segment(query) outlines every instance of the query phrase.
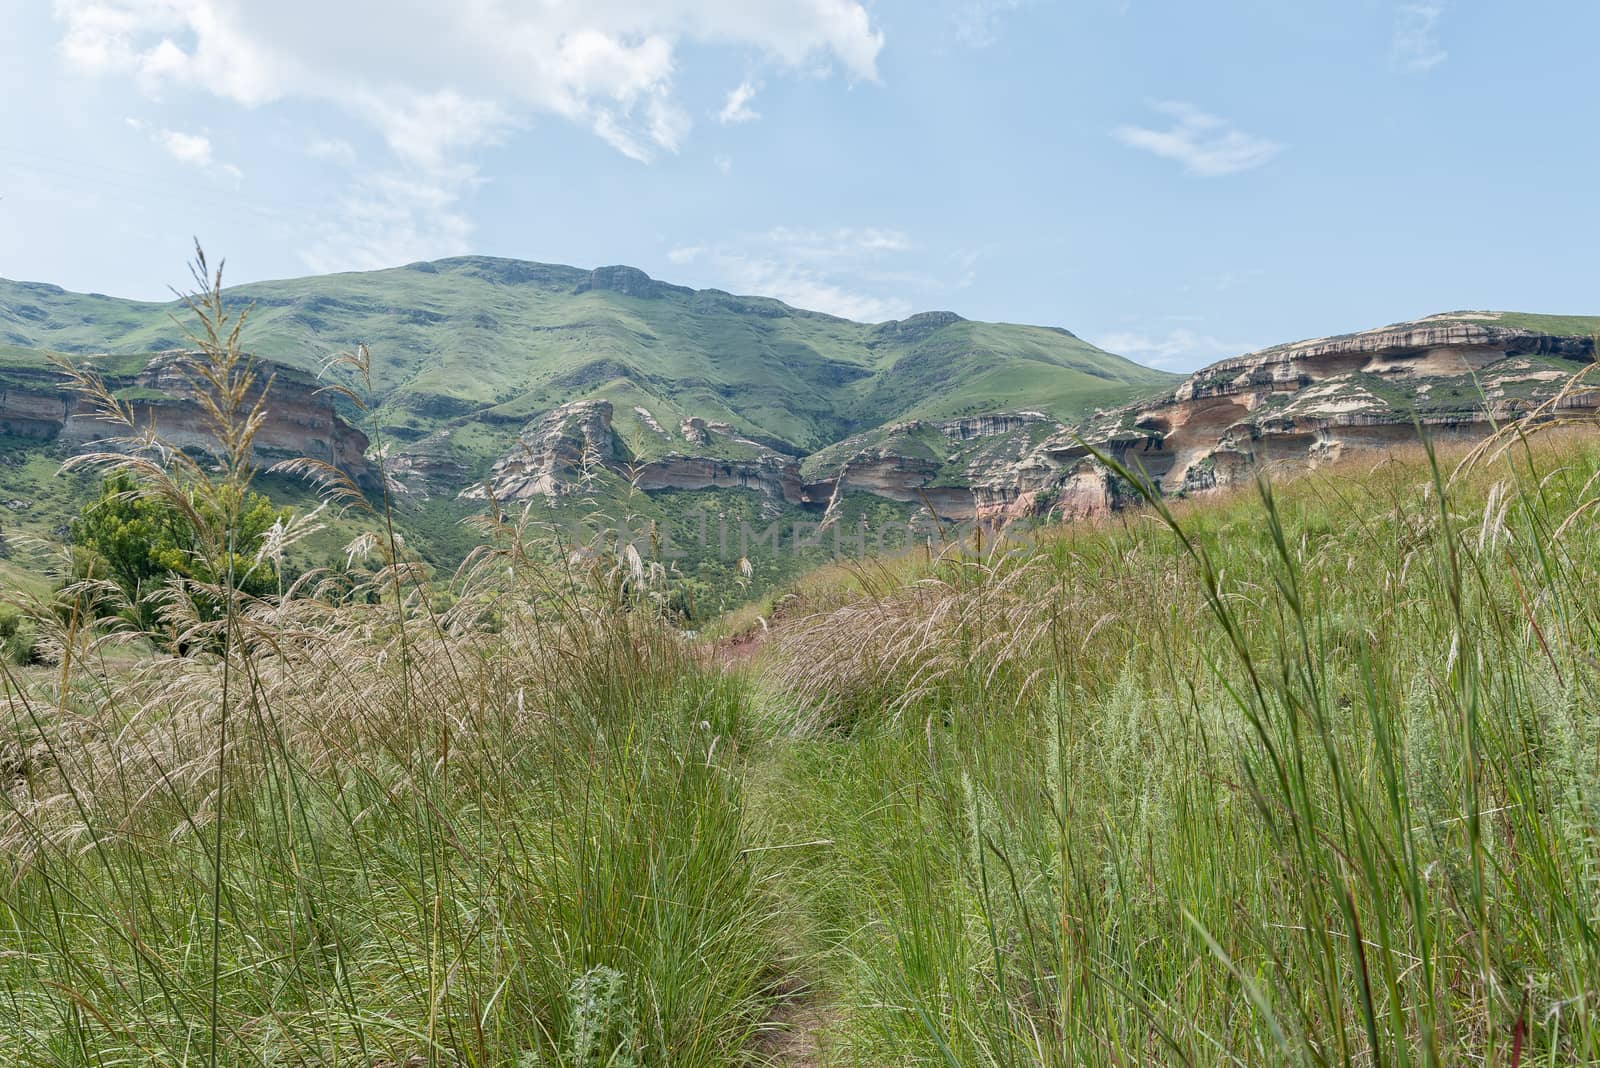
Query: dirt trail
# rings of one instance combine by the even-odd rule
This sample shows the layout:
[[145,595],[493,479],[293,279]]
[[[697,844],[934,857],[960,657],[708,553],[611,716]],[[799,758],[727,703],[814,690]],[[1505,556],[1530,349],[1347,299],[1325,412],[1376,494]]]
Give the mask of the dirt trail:
[[786,997],[775,1005],[766,1026],[756,1044],[756,1052],[767,1059],[763,1063],[773,1068],[821,1068],[825,1064],[826,1036],[839,1019],[813,991],[802,991]]
[[771,634],[770,629],[764,624],[714,642],[711,649],[713,663],[725,669],[741,665],[754,658],[766,644]]
[[[780,986],[779,995],[752,1046],[759,1063],[770,1068],[822,1068],[826,1063],[827,1037],[842,1019],[816,991],[794,975]],[[790,603],[743,630],[711,642],[707,648],[710,664],[725,671],[760,670],[753,663],[774,637],[774,626],[795,609],[795,603]]]

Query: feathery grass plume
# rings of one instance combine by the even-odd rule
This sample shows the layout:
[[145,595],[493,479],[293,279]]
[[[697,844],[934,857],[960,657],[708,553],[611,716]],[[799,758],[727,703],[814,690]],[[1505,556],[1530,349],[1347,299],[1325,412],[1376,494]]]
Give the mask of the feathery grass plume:
[[[7,857],[0,899],[8,950],[0,956],[0,1061],[44,1064],[175,1063],[381,1065],[568,1063],[575,1051],[654,1064],[716,1065],[740,1058],[767,1005],[772,925],[764,854],[750,852],[742,795],[745,690],[709,674],[644,591],[625,589],[612,562],[591,570],[563,564],[563,546],[496,508],[483,546],[443,588],[395,529],[396,494],[387,473],[371,498],[308,461],[282,470],[322,475],[331,503],[371,523],[338,569],[313,570],[261,597],[239,596],[239,575],[285,551],[327,513],[286,519],[249,547],[227,533],[229,486],[249,485],[251,435],[273,397],[251,374],[238,323],[215,272],[204,274],[191,375],[226,454],[215,461],[176,449],[103,388],[90,399],[120,416],[123,441],[96,456],[210,525],[200,549],[231,563],[209,590],[177,582],[152,595],[163,624],[190,648],[105,629],[86,609],[110,593],[96,577],[67,586],[48,641],[59,664],[22,674],[3,665],[5,722],[0,741],[0,841]],[[619,982],[574,999],[574,977],[615,975]],[[370,354],[361,347],[341,365],[370,385]],[[201,593],[227,608],[220,620],[201,610]],[[641,560],[648,587],[672,580]]]
[[1600,612],[1589,593],[1600,580],[1600,549],[1591,515],[1600,445],[1572,411],[1559,434],[1502,432],[1527,448],[1443,457],[1424,446],[1200,501],[1165,501],[1131,469],[1118,475],[1148,493],[1144,508],[1019,539],[981,565],[953,555],[903,563],[892,579],[848,596],[825,591],[816,608],[776,627],[767,679],[803,730],[780,735],[800,751],[758,810],[782,834],[831,840],[830,866],[795,868],[793,898],[827,925],[816,963],[842,1012],[837,1049],[860,1062],[979,1064],[1283,1063],[1324,1064],[1586,1063],[1600,1057],[1599,914],[1600,768],[1592,709],[1600,688]]

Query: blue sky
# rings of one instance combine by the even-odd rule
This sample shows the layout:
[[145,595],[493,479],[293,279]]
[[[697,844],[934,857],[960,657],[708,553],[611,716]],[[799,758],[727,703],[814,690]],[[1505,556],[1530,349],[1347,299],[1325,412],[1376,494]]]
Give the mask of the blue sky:
[[1600,6],[1585,0],[1220,0],[1208,4],[1146,0],[472,0],[418,5],[351,0],[0,0],[0,275],[134,297],[159,297],[182,278],[191,233],[227,260],[233,282],[380,266],[469,252],[578,264],[630,263],[671,281],[772,296],[869,321],[943,307],[977,318],[1057,324],[1143,362],[1182,370],[1256,346],[1461,308],[1600,313],[1599,80],[1593,75]]

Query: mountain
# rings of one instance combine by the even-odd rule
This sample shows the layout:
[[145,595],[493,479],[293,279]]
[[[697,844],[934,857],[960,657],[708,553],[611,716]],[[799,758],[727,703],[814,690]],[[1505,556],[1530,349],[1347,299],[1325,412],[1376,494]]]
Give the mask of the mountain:
[[[790,455],[804,455],[874,426],[915,418],[951,418],[1027,406],[1066,420],[1162,386],[1172,378],[1099,350],[1062,329],[970,322],[945,311],[872,326],[790,307],[776,300],[674,286],[622,266],[594,270],[469,256],[401,268],[246,285],[228,295],[253,307],[246,340],[259,357],[312,372],[329,353],[363,341],[373,352],[378,421],[384,433],[408,444],[450,430],[448,447],[472,478],[487,473],[485,461],[506,451],[526,423],[567,402],[603,398],[613,403],[617,432],[649,454],[669,448],[694,453],[694,443],[674,433],[686,419],[700,419]],[[67,353],[153,353],[182,347],[184,338],[172,318],[178,307],[75,294],[49,286],[0,281],[0,343]],[[437,456],[443,445],[435,441],[423,452]]]
[[[1598,318],[1459,311],[1347,335],[1296,342],[1221,361],[1185,379],[1137,365],[1056,328],[974,322],[945,311],[869,325],[791,307],[776,300],[668,285],[630,267],[579,268],[468,256],[394,269],[244,285],[227,295],[252,308],[246,344],[276,376],[260,448],[266,459],[306,454],[337,464],[364,486],[378,485],[371,439],[380,438],[407,517],[443,562],[460,554],[455,522],[491,497],[561,511],[565,503],[630,499],[630,508],[657,522],[710,515],[783,524],[779,537],[828,516],[898,523],[925,505],[945,519],[1007,521],[1042,515],[1082,515],[1118,506],[1127,493],[1090,448],[1147,471],[1171,495],[1195,494],[1238,482],[1263,465],[1310,466],[1414,438],[1418,421],[1437,437],[1472,437],[1548,398],[1593,358]],[[121,397],[187,444],[202,445],[170,372],[183,343],[181,306],[70,293],[51,285],[0,281],[0,523],[56,529],[75,510],[87,487],[52,475],[62,457],[98,435],[47,356],[61,352],[98,367]],[[370,412],[338,407],[314,376],[330,354],[360,342],[373,350]],[[731,564],[721,559],[705,573],[712,584]],[[1591,406],[1594,394],[1576,393],[1562,403]]]
[[[380,438],[406,507],[427,512],[432,530],[446,532],[486,495],[560,506],[564,498],[626,494],[630,487],[679,493],[644,507],[665,513],[703,504],[727,512],[726,489],[756,490],[760,513],[796,523],[856,497],[899,502],[902,516],[930,494],[949,517],[974,515],[962,466],[1000,435],[1009,449],[1108,408],[1169,389],[1178,377],[1140,366],[1055,328],[970,321],[947,311],[876,324],[859,323],[756,297],[670,285],[624,265],[593,270],[484,257],[464,257],[385,270],[251,284],[228,289],[230,302],[251,308],[244,343],[274,377],[271,421],[260,441],[264,460],[304,453],[335,463],[364,485],[377,485],[369,445]],[[169,368],[186,343],[180,302],[152,303],[73,293],[51,285],[0,280],[0,526],[58,532],[87,490],[81,481],[53,476],[64,455],[101,435],[48,359],[53,352],[95,366],[137,413],[188,442],[198,418],[174,392]],[[362,342],[371,349],[373,378],[367,414],[319,389],[316,375],[329,355]],[[444,532],[437,555],[455,556]]]

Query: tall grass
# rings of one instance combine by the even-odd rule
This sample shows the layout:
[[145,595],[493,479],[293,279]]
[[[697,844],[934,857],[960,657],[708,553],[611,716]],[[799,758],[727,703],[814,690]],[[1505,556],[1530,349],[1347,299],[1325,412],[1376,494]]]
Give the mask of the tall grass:
[[[1575,427],[1539,439],[1553,408],[1458,458],[1419,450],[1203,502],[1148,507],[1047,533],[832,571],[788,605],[753,667],[722,671],[669,622],[671,574],[624,545],[555,545],[492,501],[479,548],[455,577],[437,578],[399,536],[379,439],[382,487],[369,495],[313,460],[290,464],[367,524],[340,565],[254,598],[245,580],[320,522],[317,512],[242,544],[237,513],[255,477],[252,442],[270,393],[243,348],[244,323],[201,260],[187,375],[213,451],[184,452],[84,372],[77,380],[117,439],[79,462],[122,471],[193,524],[204,576],[129,595],[88,576],[36,614],[28,666],[0,660],[5,699],[0,741],[0,1061],[29,1065],[590,1066],[797,1063],[981,1065],[1561,1065],[1600,1062],[1600,565],[1600,439]],[[371,360],[361,349],[337,366],[347,402],[361,409]],[[823,1033],[789,1045],[770,1037],[784,1019]]]
[[1592,520],[1600,444],[1581,433],[1538,447],[1513,434],[1456,470],[1427,452],[1176,510],[1152,496],[1150,511],[987,552],[955,551],[900,584],[781,629],[771,695],[812,738],[777,752],[775,822],[833,839],[834,865],[796,874],[795,905],[815,916],[816,967],[836,991],[841,1049],[875,1064],[1570,1064],[1600,1061],[1600,723],[1599,541]]
[[[643,593],[615,579],[616,557],[566,567],[529,545],[526,526],[494,521],[472,566],[442,589],[394,532],[389,495],[340,502],[367,511],[374,531],[351,547],[349,569],[308,575],[276,597],[247,598],[236,578],[294,534],[279,527],[274,545],[237,545],[228,502],[242,500],[254,474],[251,440],[267,395],[240,343],[242,323],[201,261],[189,375],[194,400],[212,419],[210,457],[183,453],[84,373],[79,382],[120,438],[85,461],[135,474],[138,488],[185,510],[224,579],[207,587],[176,581],[153,595],[168,636],[157,642],[90,616],[119,593],[91,581],[67,587],[48,620],[53,669],[6,674],[4,872],[0,887],[0,1060],[14,1064],[529,1065],[723,1064],[740,1057],[768,1002],[770,904],[759,854],[748,853],[739,768],[745,693],[702,668]],[[344,490],[334,471],[296,464]]]

